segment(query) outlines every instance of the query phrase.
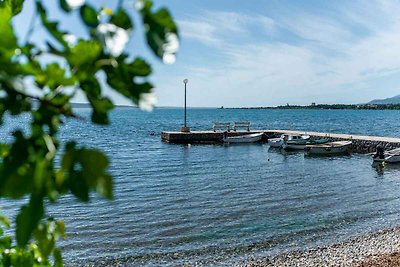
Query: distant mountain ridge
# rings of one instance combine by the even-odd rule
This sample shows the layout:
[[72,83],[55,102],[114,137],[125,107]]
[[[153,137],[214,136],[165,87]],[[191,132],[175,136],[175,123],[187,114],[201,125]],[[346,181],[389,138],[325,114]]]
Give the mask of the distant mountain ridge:
[[400,104],[400,95],[398,95],[393,97],[382,99],[376,99],[369,102],[367,103],[370,104]]

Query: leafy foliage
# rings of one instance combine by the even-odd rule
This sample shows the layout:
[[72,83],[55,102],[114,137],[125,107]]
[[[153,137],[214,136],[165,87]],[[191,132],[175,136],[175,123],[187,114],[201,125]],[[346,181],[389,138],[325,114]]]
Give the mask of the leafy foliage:
[[[146,80],[152,72],[151,67],[143,58],[131,58],[124,48],[135,25],[121,0],[115,11],[105,7],[98,9],[87,2],[78,7],[70,5],[68,0],[59,0],[59,6],[67,17],[74,11],[81,17],[82,27],[86,27],[90,37],[80,37],[68,32],[60,30],[60,21],[50,20],[45,5],[39,0],[35,0],[36,14],[33,18],[39,18],[41,27],[46,30],[50,37],[45,48],[30,42],[31,35],[35,33],[36,19],[32,20],[30,31],[24,40],[17,38],[13,24],[13,18],[21,13],[24,7],[24,0],[0,0],[0,126],[5,114],[13,116],[30,113],[30,131],[24,132],[18,130],[13,133],[13,143],[0,144],[0,198],[27,199],[27,203],[22,206],[15,220],[15,236],[6,235],[4,229],[10,227],[10,221],[5,217],[0,215],[0,266],[62,266],[63,262],[60,249],[55,246],[60,238],[65,238],[65,227],[62,221],[57,221],[46,216],[46,205],[57,202],[62,195],[72,194],[80,201],[86,202],[90,200],[91,192],[96,192],[107,199],[113,199],[112,178],[108,172],[109,161],[103,153],[95,149],[79,146],[75,141],[71,140],[64,144],[58,140],[57,134],[64,118],[78,118],[71,106],[71,100],[78,91],[84,92],[92,108],[92,123],[104,125],[109,123],[108,113],[114,108],[113,102],[102,94],[102,82],[99,77],[105,77],[105,82],[114,90],[137,104],[143,94],[150,93],[154,86]],[[148,45],[161,60],[168,61],[174,57],[177,49],[178,30],[168,11],[164,8],[153,13],[151,0],[143,0],[137,5],[143,22]],[[61,167],[55,168],[55,156],[62,147]],[[32,95],[30,87],[34,88],[41,93]]]

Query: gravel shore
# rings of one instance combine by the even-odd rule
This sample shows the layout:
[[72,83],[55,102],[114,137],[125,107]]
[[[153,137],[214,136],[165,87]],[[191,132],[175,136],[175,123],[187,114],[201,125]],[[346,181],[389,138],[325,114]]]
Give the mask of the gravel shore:
[[284,253],[269,257],[260,257],[257,251],[251,251],[238,262],[238,258],[234,256],[230,258],[229,253],[224,256],[212,256],[206,260],[195,261],[187,260],[182,260],[177,263],[173,257],[168,260],[167,258],[152,258],[139,260],[135,257],[131,257],[99,260],[92,263],[74,264],[72,266],[142,266],[232,266],[247,267],[270,266],[277,266],[282,267],[289,266],[310,267],[314,266],[323,267],[327,266],[356,267],[389,267],[400,266],[400,226],[354,238],[348,240],[323,247],[312,249]]
[[344,266],[358,267],[387,266],[400,266],[400,227],[390,229],[384,230],[376,233],[356,238],[335,244],[325,247],[303,251],[299,251],[281,254],[271,258],[258,258],[243,262],[236,266],[254,267],[259,266]]

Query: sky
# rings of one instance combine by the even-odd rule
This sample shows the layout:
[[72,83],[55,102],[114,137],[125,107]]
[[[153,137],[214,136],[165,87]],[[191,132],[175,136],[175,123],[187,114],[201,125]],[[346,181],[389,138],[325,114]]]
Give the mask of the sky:
[[[139,18],[134,9],[130,9],[136,27],[126,48],[132,55],[146,58],[152,65],[154,70],[151,80],[156,86],[155,91],[158,98],[157,106],[182,106],[184,101],[184,79],[188,78],[187,91],[187,104],[191,107],[236,107],[269,106],[292,104],[307,105],[313,103],[364,103],[373,99],[390,97],[400,94],[400,1],[347,1],[343,0],[331,1],[293,1],[277,0],[262,1],[251,0],[243,1],[221,0],[155,0],[156,8],[164,6],[169,9],[179,27],[180,47],[176,62],[168,66],[156,58],[146,46]],[[67,16],[60,11],[55,0],[45,1],[51,16],[62,20],[61,27],[69,30],[78,35],[85,34],[78,17],[74,15]],[[26,0],[25,10],[14,22],[20,36],[25,36],[33,10],[32,0]],[[127,100],[105,87],[105,95],[110,96],[116,104],[130,104]],[[36,42],[44,42],[48,37],[39,27],[32,37]],[[117,1],[92,1],[95,6],[115,7]],[[80,93],[74,101],[78,102],[86,102]],[[124,1],[127,8],[133,6],[133,1]]]

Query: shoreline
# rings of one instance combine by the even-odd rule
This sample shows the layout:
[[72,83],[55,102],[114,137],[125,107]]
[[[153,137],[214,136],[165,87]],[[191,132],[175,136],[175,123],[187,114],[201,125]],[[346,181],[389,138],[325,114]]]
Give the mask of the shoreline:
[[353,238],[340,242],[317,248],[283,253],[272,257],[263,257],[246,260],[234,266],[254,267],[261,266],[337,266],[360,267],[385,266],[400,266],[400,226],[391,228],[381,230],[377,232]]
[[[130,256],[118,258],[108,258],[89,261],[80,266],[157,266],[161,265],[168,266],[232,266],[243,267],[274,266],[278,267],[293,266],[304,266],[311,267],[321,266],[366,267],[379,267],[400,266],[400,226],[396,226],[367,234],[350,238],[343,241],[313,248],[308,248],[275,254],[272,256],[259,256],[267,250],[253,251],[249,249],[249,252],[242,255],[227,254],[223,255],[210,255],[204,259],[195,259],[191,257],[184,259],[179,259],[178,253],[170,257],[154,258],[151,257],[139,259],[134,256]],[[73,266],[67,263],[66,266]]]

